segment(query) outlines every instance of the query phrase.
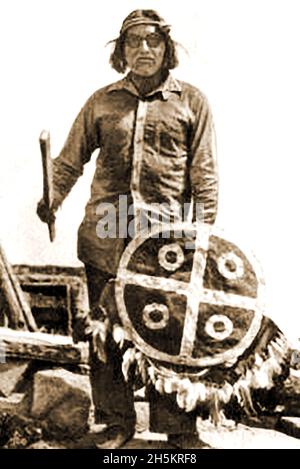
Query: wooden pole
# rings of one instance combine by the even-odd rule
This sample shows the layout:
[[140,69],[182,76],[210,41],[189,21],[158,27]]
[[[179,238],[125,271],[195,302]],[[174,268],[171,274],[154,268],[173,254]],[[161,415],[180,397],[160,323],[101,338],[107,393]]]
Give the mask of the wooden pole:
[[[50,147],[50,134],[47,130],[43,130],[40,135],[40,146],[42,158],[43,176],[43,199],[45,204],[50,211],[53,201],[53,188],[52,167],[52,163]],[[53,242],[55,238],[55,224],[54,220],[49,219],[48,223],[47,221],[48,226],[50,241]]]
[[87,343],[82,343],[74,344],[71,337],[38,332],[20,331],[0,327],[0,341],[6,357],[12,357],[26,359],[32,359],[46,361],[69,364],[87,364],[89,352]]
[[25,327],[32,331],[37,331],[38,329],[30,308],[26,300],[23,292],[16,276],[7,260],[3,249],[0,244],[0,275],[1,287],[6,301],[9,308],[9,326],[15,329],[19,329]]

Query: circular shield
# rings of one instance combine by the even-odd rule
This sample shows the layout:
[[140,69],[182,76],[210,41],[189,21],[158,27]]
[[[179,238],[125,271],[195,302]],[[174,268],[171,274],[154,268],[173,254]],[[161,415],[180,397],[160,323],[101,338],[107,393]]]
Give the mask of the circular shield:
[[147,237],[142,233],[131,242],[124,252],[120,262],[115,287],[115,298],[119,315],[124,326],[129,332],[133,342],[146,356],[166,363],[196,367],[208,367],[236,360],[251,345],[259,330],[263,313],[261,300],[263,283],[259,267],[254,257],[247,252],[247,255],[234,244],[215,232],[211,233],[209,225],[198,225],[176,224],[154,228]]

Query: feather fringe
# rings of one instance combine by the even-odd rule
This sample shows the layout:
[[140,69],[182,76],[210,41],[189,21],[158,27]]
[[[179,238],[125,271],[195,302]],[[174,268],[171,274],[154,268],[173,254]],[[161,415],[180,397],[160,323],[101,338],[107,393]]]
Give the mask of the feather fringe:
[[[231,384],[225,379],[221,385],[216,383],[208,376],[211,370],[207,368],[196,373],[179,373],[154,363],[139,350],[134,347],[127,349],[123,356],[122,370],[126,380],[128,380],[129,369],[134,363],[136,367],[135,372],[145,385],[152,384],[159,393],[164,394],[176,393],[176,399],[179,408],[189,412],[195,409],[198,405],[206,404],[209,409],[211,419],[216,425],[221,421],[222,407],[235,397],[248,415],[256,415],[251,395],[252,390],[261,389],[270,390],[274,385],[274,379],[283,372],[283,367],[287,362],[290,350],[288,343],[283,335],[279,333],[269,344],[263,358],[259,353],[253,354],[246,359],[240,359],[234,369],[237,380]],[[228,369],[224,367],[224,379]]]

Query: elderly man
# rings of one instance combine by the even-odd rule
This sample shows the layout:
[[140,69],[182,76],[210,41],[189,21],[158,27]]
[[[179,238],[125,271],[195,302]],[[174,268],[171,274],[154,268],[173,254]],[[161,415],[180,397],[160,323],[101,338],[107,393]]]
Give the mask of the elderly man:
[[[110,61],[113,68],[120,73],[128,72],[124,78],[97,91],[89,98],[76,119],[61,153],[54,161],[54,178],[55,198],[49,214],[42,200],[38,206],[38,214],[43,221],[49,221],[74,185],[95,150],[99,149],[94,177],[84,219],[79,229],[78,242],[78,257],[85,264],[90,306],[89,316],[84,318],[86,336],[101,337],[105,320],[99,304],[101,294],[107,282],[115,277],[121,256],[128,242],[128,236],[117,227],[116,236],[101,236],[101,225],[102,207],[112,204],[116,211],[118,224],[122,224],[127,215],[120,206],[120,196],[127,196],[127,205],[132,204],[134,219],[146,207],[156,203],[165,207],[170,220],[175,221],[180,218],[181,207],[192,199],[195,204],[201,204],[204,222],[213,224],[216,216],[218,186],[212,118],[209,106],[205,97],[197,88],[177,80],[170,74],[170,70],[178,66],[175,45],[170,36],[170,28],[156,12],[151,10],[135,10],[123,22],[119,36],[114,42],[114,48]],[[95,410],[95,421],[108,424],[97,447],[106,448],[121,447],[134,434],[135,416],[132,391],[123,378],[120,364],[122,356],[109,333],[105,345],[106,358],[100,361],[94,348],[91,354],[91,380]],[[182,432],[195,433],[195,420],[193,415],[190,424],[178,425]]]

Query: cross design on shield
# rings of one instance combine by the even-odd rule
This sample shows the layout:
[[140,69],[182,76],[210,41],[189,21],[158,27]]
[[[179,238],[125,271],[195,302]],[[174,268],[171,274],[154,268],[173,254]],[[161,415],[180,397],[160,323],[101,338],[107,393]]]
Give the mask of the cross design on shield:
[[252,253],[242,251],[234,244],[228,241],[211,226],[202,223],[197,225],[184,223],[159,226],[155,227],[146,237],[143,232],[130,242],[123,254],[119,266],[115,287],[115,296],[117,308],[122,322],[137,347],[147,356],[166,363],[197,367],[205,367],[234,362],[251,345],[259,330],[263,313],[262,293],[264,284],[259,265]]

